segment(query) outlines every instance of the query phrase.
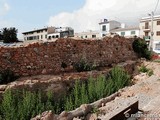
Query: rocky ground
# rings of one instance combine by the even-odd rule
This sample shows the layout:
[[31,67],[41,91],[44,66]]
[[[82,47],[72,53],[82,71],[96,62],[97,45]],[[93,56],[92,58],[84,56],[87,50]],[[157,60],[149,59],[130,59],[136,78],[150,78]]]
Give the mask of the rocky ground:
[[[120,92],[120,96],[115,98],[116,99],[108,103],[103,107],[100,108],[101,111],[103,111],[103,114],[99,114],[98,117],[98,118],[102,120],[106,120],[108,117],[119,109],[125,106],[130,105],[131,102],[135,100],[135,101],[138,100],[139,102],[139,109],[143,111],[144,113],[141,118],[142,119],[148,119],[146,120],[152,119],[152,120],[156,118],[156,120],[160,120],[160,100],[159,102],[160,96],[160,92],[159,94],[160,88],[160,63],[152,62],[144,62],[144,65],[153,70],[155,74],[150,77],[145,73],[141,73],[141,74],[134,77],[134,81],[136,81],[136,84],[130,87],[127,87],[121,90]],[[131,118],[134,119],[136,118]],[[149,117],[146,117],[147,116]]]

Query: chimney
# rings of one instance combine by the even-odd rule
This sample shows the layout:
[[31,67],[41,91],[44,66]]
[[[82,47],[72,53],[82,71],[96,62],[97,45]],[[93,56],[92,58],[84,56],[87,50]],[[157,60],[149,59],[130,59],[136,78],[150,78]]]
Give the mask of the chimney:
[[125,23],[122,23],[121,26],[121,28],[125,28],[126,27]]

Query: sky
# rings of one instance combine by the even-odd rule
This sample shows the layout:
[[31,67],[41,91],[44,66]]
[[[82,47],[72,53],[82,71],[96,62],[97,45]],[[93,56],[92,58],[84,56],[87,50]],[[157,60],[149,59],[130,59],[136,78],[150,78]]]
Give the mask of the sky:
[[[147,14],[154,10],[157,2],[157,0],[0,0],[0,29],[6,27],[15,27],[17,28],[19,33],[18,34],[19,38],[22,38],[22,32],[45,27],[45,26],[66,27],[66,26],[74,28],[75,32],[80,32],[90,30],[96,30],[100,29],[98,23],[102,20],[100,19],[116,20],[126,24],[130,26],[134,26],[138,25],[138,23],[141,17],[147,16]],[[155,13],[155,15],[160,15],[160,2]]]

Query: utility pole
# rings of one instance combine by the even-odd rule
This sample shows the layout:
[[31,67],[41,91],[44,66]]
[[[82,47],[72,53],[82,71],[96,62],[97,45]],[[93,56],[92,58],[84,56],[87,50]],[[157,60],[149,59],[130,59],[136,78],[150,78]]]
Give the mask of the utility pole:
[[154,41],[153,36],[154,35],[153,28],[153,24],[154,16],[154,12],[152,10],[151,14],[149,14],[151,17],[151,36],[149,44],[149,50],[152,51],[153,51],[153,45]]

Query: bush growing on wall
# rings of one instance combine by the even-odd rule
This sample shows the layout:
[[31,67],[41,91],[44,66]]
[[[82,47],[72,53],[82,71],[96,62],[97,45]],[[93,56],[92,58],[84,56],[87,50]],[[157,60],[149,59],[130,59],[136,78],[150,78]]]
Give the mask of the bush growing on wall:
[[5,71],[1,71],[0,74],[0,84],[6,84],[15,80],[19,77],[17,76],[10,70],[3,70]]
[[147,58],[145,59],[150,60],[152,55],[151,56],[151,51],[149,51],[146,43],[145,40],[139,38],[135,38],[135,39],[132,45],[133,49],[139,56],[140,57]]
[[74,69],[78,72],[89,71],[95,69],[95,66],[93,64],[89,64],[86,60],[82,59],[81,60],[73,65]]

